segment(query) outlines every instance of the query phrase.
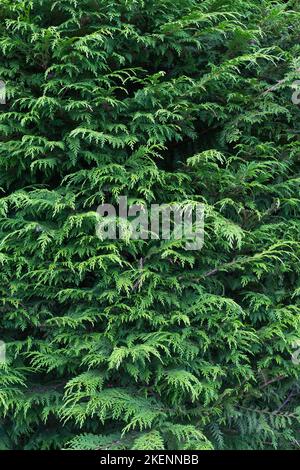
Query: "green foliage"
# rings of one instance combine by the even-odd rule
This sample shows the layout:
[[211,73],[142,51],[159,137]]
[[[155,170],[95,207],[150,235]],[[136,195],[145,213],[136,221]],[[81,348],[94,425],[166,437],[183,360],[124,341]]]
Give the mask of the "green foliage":
[[[0,106],[0,312],[0,337],[7,345],[7,362],[0,365],[0,449],[293,449],[299,447],[300,367],[290,359],[300,332],[300,278],[299,107],[292,103],[292,84],[300,75],[299,45],[300,9],[297,1],[269,0],[58,0],[1,0],[0,78],[6,82],[7,103]],[[205,242],[202,251],[185,251],[184,241],[134,240],[99,240],[95,232],[97,206],[104,201],[116,205],[123,194],[131,201],[149,203],[202,202],[205,206]]]

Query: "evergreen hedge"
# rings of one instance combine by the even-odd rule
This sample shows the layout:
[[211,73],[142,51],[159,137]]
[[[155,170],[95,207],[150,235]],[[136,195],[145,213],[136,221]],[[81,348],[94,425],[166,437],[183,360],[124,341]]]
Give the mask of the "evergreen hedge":
[[[296,449],[300,441],[299,366],[294,348],[300,332],[299,203],[299,107],[292,102],[293,84],[300,76],[299,48],[300,7],[298,1],[268,0],[1,0],[0,9],[0,78],[6,83],[6,104],[0,104],[0,264],[0,339],[6,344],[7,360],[0,364],[0,449]],[[186,251],[183,240],[99,240],[96,234],[96,209],[103,201],[117,205],[120,196],[148,204],[199,202],[205,205],[205,242],[202,250]]]

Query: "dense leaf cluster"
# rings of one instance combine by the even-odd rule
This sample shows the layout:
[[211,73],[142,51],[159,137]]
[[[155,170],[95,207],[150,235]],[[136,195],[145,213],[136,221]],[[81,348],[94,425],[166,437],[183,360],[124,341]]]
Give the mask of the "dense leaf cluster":
[[[5,449],[259,449],[299,447],[299,387],[300,365],[290,359],[300,332],[300,280],[299,106],[292,103],[292,83],[300,77],[299,43],[300,9],[298,1],[268,0],[0,0],[0,78],[6,82],[6,104],[0,105],[0,338],[7,346],[7,362],[0,365],[0,448]],[[197,202],[205,204],[205,243],[202,251],[185,251],[184,240],[99,240],[95,232],[97,206],[103,202],[117,204],[121,195],[146,204]]]

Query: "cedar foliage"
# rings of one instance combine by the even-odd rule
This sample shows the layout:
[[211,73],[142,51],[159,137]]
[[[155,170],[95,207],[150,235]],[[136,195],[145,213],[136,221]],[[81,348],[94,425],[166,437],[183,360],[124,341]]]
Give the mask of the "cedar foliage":
[[[0,337],[7,345],[7,362],[0,365],[0,449],[293,449],[299,447],[299,366],[290,359],[300,332],[299,225],[299,107],[291,102],[293,82],[299,78],[299,5],[296,1],[268,0],[1,0],[0,77],[7,85],[7,103],[0,106],[0,263]],[[120,195],[145,203],[200,202],[205,205],[205,244],[201,251],[185,251],[183,241],[98,240],[95,230],[97,206],[105,201],[116,205]]]

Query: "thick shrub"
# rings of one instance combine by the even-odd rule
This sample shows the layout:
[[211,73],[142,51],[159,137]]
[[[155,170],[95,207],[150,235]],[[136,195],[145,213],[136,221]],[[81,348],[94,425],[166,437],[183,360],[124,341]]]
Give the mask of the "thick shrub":
[[[1,0],[0,78],[6,83],[6,104],[0,104],[0,244],[1,340],[6,344],[7,358],[0,366],[0,444],[2,449],[47,449],[60,448],[101,449],[259,449],[299,447],[299,370],[294,346],[300,332],[299,317],[299,206],[299,106],[292,103],[293,84],[299,77],[299,5],[296,1],[244,0],[20,0]],[[205,205],[205,240],[203,250],[186,251],[184,240],[101,240],[96,236],[97,208],[103,202],[116,204],[124,194],[129,201],[150,204],[199,202]]]

